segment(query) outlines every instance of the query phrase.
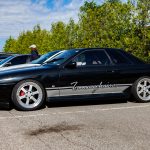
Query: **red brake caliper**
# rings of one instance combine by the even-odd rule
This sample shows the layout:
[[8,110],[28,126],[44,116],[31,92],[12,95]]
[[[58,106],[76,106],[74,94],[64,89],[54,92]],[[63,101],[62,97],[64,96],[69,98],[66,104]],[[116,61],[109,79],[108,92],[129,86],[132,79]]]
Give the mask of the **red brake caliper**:
[[26,94],[22,91],[20,91],[20,96],[24,96]]

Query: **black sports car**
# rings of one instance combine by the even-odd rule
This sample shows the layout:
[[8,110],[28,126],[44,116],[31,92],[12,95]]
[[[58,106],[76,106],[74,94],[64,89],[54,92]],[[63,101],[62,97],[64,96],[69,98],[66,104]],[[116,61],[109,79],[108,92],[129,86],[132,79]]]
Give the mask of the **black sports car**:
[[150,102],[150,64],[147,64],[137,58],[126,52],[120,49],[98,48],[85,48],[83,49],[79,49],[65,50],[61,53],[46,63],[37,66],[22,68],[10,69],[6,69],[0,72],[0,95],[1,101],[13,102],[17,109],[24,110],[34,110],[39,108],[46,103],[44,102],[59,99],[64,99],[68,98],[75,99],[92,98],[108,96],[109,97],[120,98],[124,98],[128,97],[132,94],[138,102]]

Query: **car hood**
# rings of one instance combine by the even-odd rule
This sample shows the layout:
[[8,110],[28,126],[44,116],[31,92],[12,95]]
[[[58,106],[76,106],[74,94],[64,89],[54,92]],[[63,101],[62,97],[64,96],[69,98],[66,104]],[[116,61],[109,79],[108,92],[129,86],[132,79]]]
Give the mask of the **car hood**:
[[16,70],[28,68],[41,66],[41,64],[20,64],[22,65],[17,65],[8,67],[0,68],[0,71],[5,71]]

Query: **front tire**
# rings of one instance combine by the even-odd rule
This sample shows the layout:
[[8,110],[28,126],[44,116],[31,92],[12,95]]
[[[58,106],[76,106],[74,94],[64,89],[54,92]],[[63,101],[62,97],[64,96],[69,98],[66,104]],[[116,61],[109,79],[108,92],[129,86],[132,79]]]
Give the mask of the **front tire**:
[[138,103],[139,102],[142,102],[147,103],[145,102],[150,102],[150,77],[143,77],[139,78],[133,85],[132,88],[132,93],[136,99]]
[[12,96],[12,101],[15,106],[18,110],[26,111],[30,111],[38,109],[44,104],[45,100],[45,92],[43,87],[39,82],[32,80],[26,80],[22,81],[15,85],[14,89],[13,87]]

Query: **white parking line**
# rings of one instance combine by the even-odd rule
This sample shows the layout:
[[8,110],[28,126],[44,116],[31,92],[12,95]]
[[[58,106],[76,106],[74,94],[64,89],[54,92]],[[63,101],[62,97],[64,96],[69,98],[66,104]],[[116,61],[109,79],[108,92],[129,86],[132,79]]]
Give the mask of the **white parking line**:
[[80,110],[82,111],[76,111],[64,112],[60,112],[45,114],[47,113],[40,114],[26,115],[20,115],[19,117],[19,115],[8,117],[0,117],[0,120],[13,119],[26,118],[35,117],[42,116],[57,115],[73,114],[80,113],[87,113],[91,112],[104,111],[119,110],[132,109],[143,108],[150,107],[150,105],[144,105],[140,106],[136,106],[124,107],[114,107],[110,108],[98,109],[91,109],[86,111],[82,110],[84,111]]
[[101,109],[96,109],[93,111],[104,111],[115,110],[119,110],[128,109],[141,108],[150,107],[150,105],[144,105],[140,106],[136,106],[124,107],[111,108]]

